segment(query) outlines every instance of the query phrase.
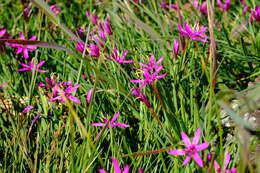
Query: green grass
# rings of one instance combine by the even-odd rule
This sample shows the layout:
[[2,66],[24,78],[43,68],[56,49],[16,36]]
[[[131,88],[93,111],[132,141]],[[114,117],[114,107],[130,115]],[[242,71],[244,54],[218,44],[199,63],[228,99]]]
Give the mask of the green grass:
[[[249,23],[250,12],[242,16],[242,7],[239,2],[232,2],[231,9],[227,12],[220,11],[215,4],[215,23],[214,32],[217,45],[216,51],[217,65],[217,78],[216,87],[212,88],[211,61],[209,57],[209,44],[191,40],[186,37],[186,48],[174,59],[172,53],[173,40],[179,39],[178,22],[178,14],[173,10],[162,9],[158,0],[146,1],[142,4],[135,4],[129,1],[104,0],[97,4],[93,0],[83,1],[52,1],[47,4],[56,4],[62,9],[56,18],[46,14],[46,10],[33,4],[30,18],[26,20],[22,17],[23,5],[20,1],[0,1],[0,27],[4,27],[13,38],[18,39],[18,33],[22,31],[27,39],[36,34],[38,41],[54,43],[73,51],[73,53],[50,48],[39,48],[35,51],[30,53],[30,58],[47,61],[42,68],[48,69],[49,73],[18,72],[18,61],[26,62],[21,56],[14,53],[15,48],[7,47],[0,55],[0,84],[8,81],[8,86],[0,90],[0,102],[8,100],[12,102],[11,108],[0,106],[0,172],[97,172],[100,168],[113,172],[110,158],[114,156],[120,163],[121,167],[129,163],[131,172],[137,172],[138,168],[142,168],[146,172],[214,172],[213,162],[207,161],[207,154],[211,154],[222,166],[224,155],[227,151],[232,154],[230,168],[236,167],[239,172],[257,172],[254,162],[258,162],[256,157],[251,163],[246,157],[251,150],[257,155],[256,147],[259,143],[259,125],[255,135],[251,136],[243,133],[246,121],[238,118],[246,112],[252,112],[259,108],[259,83],[250,88],[247,83],[254,82],[260,73],[260,41],[259,22]],[[113,34],[107,40],[99,58],[84,56],[75,50],[75,41],[71,40],[72,32],[80,26],[86,27],[87,32],[95,28],[85,16],[87,10],[91,11],[103,21],[110,15]],[[140,68],[139,62],[146,63],[152,54],[157,58],[163,56],[164,73],[169,73],[166,77],[156,81],[154,87],[148,85],[142,90],[148,98],[152,106],[148,108],[131,94],[130,89],[138,86],[130,82],[131,79],[139,79],[143,77],[142,72],[133,69]],[[73,84],[77,83],[81,85],[75,94],[83,103],[79,104],[68,101],[64,103],[48,102],[49,98],[43,90],[36,85],[53,74],[57,75],[59,81],[73,80]],[[180,133],[185,132],[192,139],[197,128],[201,128],[202,133],[200,142],[210,142],[209,148],[199,153],[204,162],[204,169],[197,166],[193,160],[185,166],[181,165],[186,157],[169,155],[163,148],[172,149],[183,148]],[[208,26],[208,19],[198,11],[182,2],[180,4],[184,22],[189,22],[192,26],[197,20],[204,26]],[[112,117],[115,112],[121,112],[118,122],[130,124],[130,128],[100,128],[90,126],[94,122],[101,122],[104,117]],[[120,65],[106,59],[115,46],[119,49],[120,53],[125,49],[130,50],[127,59],[135,60],[135,64],[124,64]],[[226,127],[222,124],[221,109],[225,110],[235,122],[233,127]],[[239,110],[232,110],[230,103],[232,99],[238,99],[242,102]],[[95,91],[91,104],[87,104],[86,99],[87,93],[92,87]],[[36,116],[39,111],[43,113],[28,135],[32,119]],[[24,107],[32,104],[36,109],[27,114],[21,113]],[[246,1],[251,8],[256,7],[257,1]],[[243,23],[247,23],[243,31],[238,29]],[[98,140],[94,140],[102,129],[102,135]],[[82,73],[88,76],[86,80],[82,77]],[[159,150],[158,153],[149,152]],[[82,40],[88,42],[92,40]]]

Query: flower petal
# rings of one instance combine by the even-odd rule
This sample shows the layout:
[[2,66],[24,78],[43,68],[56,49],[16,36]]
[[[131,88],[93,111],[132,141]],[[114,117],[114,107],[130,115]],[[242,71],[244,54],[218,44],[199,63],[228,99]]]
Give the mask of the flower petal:
[[90,124],[93,126],[97,126],[100,127],[106,125],[103,123],[94,123]]
[[[126,165],[122,173],[129,173],[129,165]],[[119,171],[118,173],[120,173]]]
[[72,95],[69,95],[68,98],[72,101],[76,103],[81,104],[81,101],[79,99]]
[[206,142],[198,145],[196,145],[196,150],[199,151],[203,150],[207,148],[208,148],[209,144],[209,143]]
[[26,71],[31,69],[29,68],[23,68],[21,69],[17,69],[17,71]]
[[191,159],[191,157],[189,156],[187,156],[182,164],[183,166],[187,164]]
[[117,126],[127,128],[125,127],[130,127],[130,125],[126,124],[122,124],[117,122],[112,124],[115,126],[116,125]]
[[175,150],[169,150],[168,153],[172,155],[178,156],[181,155],[185,155],[185,151],[183,150],[177,149]]
[[224,168],[226,169],[230,161],[231,155],[228,153],[227,153],[225,158],[224,161]]
[[214,160],[214,165],[215,173],[217,173],[221,172],[221,170],[220,166],[216,160]]
[[144,82],[143,78],[142,80],[130,80],[131,82],[138,83],[143,83]]
[[120,114],[120,112],[117,112],[117,114],[116,112],[110,122],[112,123],[117,119]]
[[185,145],[188,147],[192,144],[191,143],[187,135],[185,134],[187,133],[181,132],[182,139]]
[[101,169],[97,170],[100,172],[98,173],[107,173],[105,170]]
[[29,57],[28,49],[24,49],[23,52],[23,57],[26,59],[30,58]]
[[200,136],[200,128],[197,128],[196,133],[195,131],[195,135],[193,139],[192,144],[196,144],[195,145],[199,142]]
[[92,97],[94,89],[92,88],[88,91],[87,96],[87,101],[89,105],[92,100]]
[[115,173],[121,173],[121,170],[119,165],[116,159],[115,158],[111,158],[112,162],[113,166],[114,164],[114,169]]
[[197,164],[198,165],[201,167],[203,167],[203,162],[201,158],[197,152],[195,152],[192,156],[193,158]]
[[62,99],[62,96],[59,96],[52,98],[47,101],[50,102],[57,100]]

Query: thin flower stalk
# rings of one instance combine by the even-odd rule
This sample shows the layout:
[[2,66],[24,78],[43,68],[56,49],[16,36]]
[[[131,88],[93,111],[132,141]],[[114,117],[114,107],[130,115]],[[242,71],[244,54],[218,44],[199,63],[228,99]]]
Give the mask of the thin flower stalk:
[[40,111],[33,119],[29,128],[28,135],[28,137],[31,131],[33,126],[41,116],[42,114]]

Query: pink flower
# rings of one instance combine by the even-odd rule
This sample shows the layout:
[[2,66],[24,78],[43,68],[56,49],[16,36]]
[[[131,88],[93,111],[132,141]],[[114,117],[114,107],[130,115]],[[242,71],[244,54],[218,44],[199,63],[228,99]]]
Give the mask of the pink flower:
[[185,36],[190,38],[190,39],[199,41],[203,42],[207,42],[207,40],[205,40],[209,37],[207,36],[203,33],[207,32],[207,27],[200,28],[198,23],[195,24],[194,28],[191,28],[186,22],[185,27],[186,28],[182,28],[181,25],[178,24],[178,28],[181,36]]
[[[236,173],[237,169],[236,171],[236,168],[229,169],[225,169],[228,167],[230,161],[231,155],[229,154],[227,154],[224,160],[224,168],[223,173]],[[214,160],[214,163],[215,173],[221,173],[222,171],[221,167],[220,166],[216,160]]]
[[141,101],[145,103],[145,104],[148,108],[152,106],[151,105],[148,100],[146,96],[143,94],[145,93],[143,93],[137,88],[132,88],[131,91],[131,93]]
[[256,9],[251,11],[250,22],[251,24],[254,20],[259,21],[260,21],[260,6],[256,6],[255,8]]
[[[23,57],[26,59],[29,58],[29,50],[30,52],[35,50],[37,47],[32,45],[28,45],[14,44],[9,45],[15,48],[17,48],[16,52],[14,53],[18,54],[23,53]],[[20,37],[19,39],[21,40],[25,40],[25,38],[23,34],[24,33],[19,32],[21,33],[19,33]],[[36,40],[36,36],[34,36],[29,39],[30,40]]]
[[174,40],[173,47],[173,52],[174,56],[177,56],[179,51],[179,41],[178,40]]
[[0,29],[0,38],[4,37],[4,36],[6,33],[6,29],[2,28],[4,29]]
[[[117,173],[129,173],[129,165],[126,165],[124,169],[123,168],[122,172],[119,164],[115,158],[111,158],[113,166],[114,166],[114,172]],[[99,169],[99,173],[106,173],[106,171],[102,169]]]
[[[60,85],[69,85],[65,90],[62,89],[57,86],[53,89],[55,89],[58,91],[54,93],[54,97],[48,100],[48,102],[52,102],[58,100],[59,100],[60,103],[63,103],[65,101],[64,98],[64,97],[72,101],[73,102],[80,104],[81,104],[81,101],[77,98],[71,94],[72,92],[76,91],[79,86],[80,88],[80,84],[76,84],[75,86],[67,84],[68,83],[65,83]],[[56,95],[59,94],[58,96]]]
[[30,105],[26,107],[25,107],[23,111],[21,112],[23,113],[27,113],[31,110],[35,108],[34,107]]
[[94,89],[92,88],[88,91],[87,96],[87,103],[90,104],[92,100],[93,93]]
[[[95,44],[91,43],[92,44],[87,45],[87,50],[89,54],[89,56],[95,57],[99,57],[100,55],[100,51],[99,47]],[[76,50],[81,51],[79,52],[84,52],[84,48],[85,44],[82,42],[77,42],[76,46]]]
[[4,82],[1,86],[0,84],[0,88],[4,88],[8,86],[8,83]]
[[222,3],[222,0],[217,0],[218,7],[224,11],[225,11],[229,10],[231,2],[231,0],[223,0],[226,1]]
[[128,124],[122,124],[114,121],[118,118],[118,117],[120,114],[120,112],[116,112],[118,113],[115,113],[113,117],[110,121],[111,122],[107,122],[110,120],[106,118],[103,120],[103,123],[92,123],[92,126],[105,126],[107,124],[106,128],[113,128],[114,126],[125,127],[123,128],[130,127]]
[[[103,29],[102,27],[101,30],[100,28],[97,32],[96,30],[91,31],[89,37],[94,40],[95,40],[96,44],[97,43],[102,47],[104,47],[104,45],[101,40],[106,41],[107,37],[107,36],[104,30]],[[97,35],[94,35],[94,33],[97,33]]]
[[242,11],[243,15],[244,14],[248,11],[249,7],[248,5],[245,5]]
[[98,36],[104,41],[106,41],[106,36],[107,38],[105,31],[103,29],[99,29],[101,30],[98,30]]
[[110,24],[110,20],[108,17],[105,22],[103,24],[104,30],[110,35],[112,35],[112,30]]
[[194,0],[193,3],[194,8],[199,9],[201,13],[206,14],[207,14],[207,3],[205,0],[200,7],[198,0]]
[[161,6],[164,10],[165,9],[169,8],[169,4],[168,6],[164,1],[161,1]]
[[198,9],[199,8],[199,4],[198,0],[194,0],[193,3],[194,8]]
[[91,21],[93,25],[97,25],[99,20],[97,16],[94,15],[87,11],[85,14]]
[[139,89],[143,88],[148,84],[153,85],[153,84],[156,79],[160,79],[166,76],[167,74],[167,73],[157,76],[160,71],[162,70],[163,66],[159,66],[154,73],[149,73],[149,71],[145,70],[144,73],[144,79],[136,80],[130,80],[131,82],[138,83],[142,83],[142,84],[139,88]]
[[119,64],[128,63],[132,63],[135,61],[131,60],[124,60],[127,54],[128,54],[128,50],[124,50],[123,54],[120,56],[118,51],[116,47],[113,49],[112,56],[112,58],[111,58],[107,56],[106,58],[113,61],[117,62]]
[[100,50],[98,46],[94,44],[93,45],[92,43],[88,45],[89,50],[90,52],[90,56],[95,57],[99,57],[100,55]]
[[39,67],[40,67],[46,62],[44,61],[40,61],[40,62],[39,64],[35,64],[33,60],[29,62],[29,65],[21,63],[21,62],[18,63],[24,67],[26,68],[18,69],[16,70],[19,71],[25,71],[30,70],[30,72],[36,71],[41,72],[47,72],[49,71],[39,69]]
[[56,4],[52,5],[51,4],[50,8],[55,15],[58,15],[59,11],[60,13],[61,8],[58,8]]
[[153,72],[153,71],[158,69],[159,68],[163,67],[163,66],[159,64],[163,61],[164,58],[162,57],[161,56],[159,60],[155,62],[156,59],[155,58],[153,54],[150,58],[149,63],[148,61],[148,65],[141,63],[138,64],[144,67],[144,68],[140,70],[144,71]]
[[81,52],[85,51],[84,50],[84,43],[82,42],[77,42],[76,46],[76,50],[80,51]]
[[212,159],[212,155],[210,154],[207,155],[207,160],[210,162]]
[[200,129],[199,127],[196,131],[195,135],[191,144],[190,140],[187,135],[183,132],[181,132],[182,139],[184,143],[184,145],[188,148],[181,150],[183,149],[179,149],[173,150],[168,151],[168,153],[176,156],[182,155],[186,155],[186,158],[182,164],[182,165],[186,165],[191,159],[192,157],[195,161],[198,166],[203,167],[203,162],[201,158],[198,153],[198,151],[200,151],[206,149],[209,145],[210,144],[206,142],[201,144],[198,144],[200,136]]
[[51,76],[51,78],[46,77],[45,80],[47,84],[46,85],[42,83],[39,84],[39,86],[43,88],[43,87],[48,88],[52,88],[59,84],[56,80],[57,76],[56,75],[52,75],[54,76]]
[[201,5],[199,9],[201,13],[205,14],[209,13],[207,11],[207,1],[204,1]]

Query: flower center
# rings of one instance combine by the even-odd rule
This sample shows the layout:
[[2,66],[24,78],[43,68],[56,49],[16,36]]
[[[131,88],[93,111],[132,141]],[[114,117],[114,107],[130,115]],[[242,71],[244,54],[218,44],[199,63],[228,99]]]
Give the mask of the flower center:
[[186,150],[186,154],[189,155],[193,155],[196,151],[197,153],[195,145],[193,145],[189,146]]

